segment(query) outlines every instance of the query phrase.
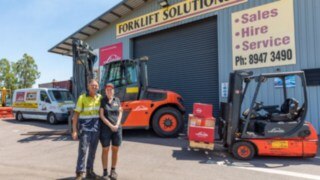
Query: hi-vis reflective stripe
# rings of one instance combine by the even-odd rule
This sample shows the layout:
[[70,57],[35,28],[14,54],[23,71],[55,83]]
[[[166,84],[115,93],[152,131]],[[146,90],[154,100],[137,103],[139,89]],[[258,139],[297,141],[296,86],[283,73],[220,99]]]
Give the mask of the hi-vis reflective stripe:
[[79,112],[83,111],[82,110],[82,109],[78,107],[74,109],[74,111]]
[[77,107],[75,110],[75,111],[82,112],[96,111],[100,111],[99,110],[100,107],[91,107],[80,109],[82,108]]
[[88,108],[83,108],[83,111],[92,111],[97,110],[98,111],[100,107],[90,107]]
[[80,114],[79,119],[86,119],[99,118],[99,115],[93,115],[89,116],[91,115],[85,116],[86,115],[81,115]]

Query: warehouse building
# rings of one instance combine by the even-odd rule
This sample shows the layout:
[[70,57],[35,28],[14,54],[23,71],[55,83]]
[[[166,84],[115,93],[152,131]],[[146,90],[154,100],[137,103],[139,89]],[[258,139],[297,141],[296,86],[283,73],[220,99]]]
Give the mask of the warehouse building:
[[[304,70],[306,74],[308,95],[308,106],[307,121],[308,119],[320,133],[320,59],[320,28],[320,1],[315,0],[195,0],[124,0],[65,39],[49,50],[54,53],[71,56],[72,50],[71,42],[75,38],[82,39],[99,52],[101,65],[110,60],[118,58],[137,58],[145,55],[149,57],[148,65],[150,86],[174,91],[184,96],[187,112],[191,112],[193,102],[213,103],[216,117],[219,110],[219,103],[226,100],[229,74],[234,70],[250,70],[255,73],[286,72],[284,71]],[[283,98],[279,93],[268,93],[277,88],[274,84],[269,84],[267,89],[263,89],[261,99],[266,105]],[[302,98],[302,90],[298,81],[289,91],[298,99]]]

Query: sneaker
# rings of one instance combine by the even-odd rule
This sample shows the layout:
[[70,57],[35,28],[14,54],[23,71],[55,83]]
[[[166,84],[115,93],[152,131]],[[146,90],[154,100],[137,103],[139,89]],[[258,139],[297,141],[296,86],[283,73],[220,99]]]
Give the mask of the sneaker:
[[109,180],[109,177],[107,172],[105,173],[103,173],[102,179],[105,180]]
[[111,170],[110,177],[111,180],[117,180],[118,175],[117,174],[115,170]]
[[86,173],[86,178],[89,179],[99,179],[100,177],[94,173],[92,169],[88,169]]
[[76,176],[75,180],[82,180],[83,178],[83,173],[81,172],[77,173],[76,172]]
[[101,178],[101,179],[106,180],[110,180],[108,175],[103,175]]

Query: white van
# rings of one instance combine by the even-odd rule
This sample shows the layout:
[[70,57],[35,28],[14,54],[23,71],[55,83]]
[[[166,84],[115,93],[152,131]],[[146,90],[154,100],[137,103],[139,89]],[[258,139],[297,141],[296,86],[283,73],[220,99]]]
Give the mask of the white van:
[[27,89],[23,89],[15,90],[13,94],[13,101],[12,99],[13,107],[13,112],[16,118],[16,120],[21,121],[25,119],[34,119],[47,120],[51,124],[55,124],[59,121],[66,121],[68,118],[68,114],[69,110],[74,108],[75,106],[74,98],[69,91],[65,89],[53,88],[29,88]]

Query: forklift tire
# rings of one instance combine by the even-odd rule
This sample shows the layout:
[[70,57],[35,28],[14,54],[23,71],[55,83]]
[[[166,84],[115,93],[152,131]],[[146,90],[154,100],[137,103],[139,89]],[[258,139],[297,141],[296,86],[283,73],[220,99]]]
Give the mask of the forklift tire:
[[163,107],[156,111],[152,119],[152,126],[154,131],[158,136],[163,137],[176,137],[182,129],[183,127],[183,117],[181,113],[178,109],[171,107]]
[[57,124],[58,122],[54,113],[49,113],[47,117],[47,119],[48,123],[54,125],[52,124]]
[[251,143],[242,141],[240,141],[235,143],[234,143],[232,147],[232,152],[234,157],[239,160],[250,160],[254,157],[255,153],[255,149],[253,145]]
[[23,116],[21,112],[17,112],[16,115],[16,117],[15,117],[17,121],[21,121],[20,122],[24,120]]

